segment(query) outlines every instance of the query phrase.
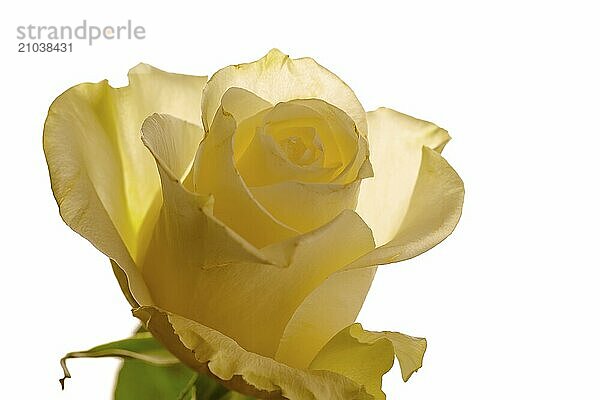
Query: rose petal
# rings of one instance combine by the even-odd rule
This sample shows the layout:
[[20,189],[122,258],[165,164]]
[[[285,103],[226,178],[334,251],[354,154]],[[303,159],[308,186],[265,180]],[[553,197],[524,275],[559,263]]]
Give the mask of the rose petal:
[[[268,103],[247,91],[237,88],[230,88],[223,97],[223,109],[241,123],[237,125],[233,140],[235,166],[246,185],[251,196],[271,217],[298,232],[307,232],[329,222],[343,210],[355,208],[361,179],[371,174],[366,139],[358,136],[354,123],[340,110],[320,100],[296,100],[279,104],[274,108],[269,107]],[[285,131],[288,124],[295,129],[299,125],[314,127],[323,146],[324,157],[332,156],[329,161],[325,160],[325,164],[338,165],[337,169],[321,166],[297,166],[287,159],[274,141],[280,131]],[[265,126],[274,131],[263,134],[257,132],[257,127]],[[257,114],[247,117],[252,113],[240,104],[249,106]]]
[[[201,127],[178,119],[168,115],[154,114],[145,120],[142,127],[142,140],[155,158],[161,180],[163,201],[159,218],[154,230],[143,270],[146,281],[151,285],[158,280],[159,288],[162,274],[170,272],[169,266],[187,265],[197,268],[208,268],[235,263],[271,263],[258,250],[213,217],[212,212],[213,198],[188,191],[181,183],[193,161],[194,150],[204,133]],[[174,290],[174,298],[178,298]]]
[[369,394],[375,399],[385,399],[385,394],[381,391],[382,377],[393,365],[394,354],[400,365],[404,381],[407,381],[412,374],[421,367],[426,345],[426,340],[394,332],[373,332],[364,330],[360,324],[356,323],[341,331],[322,348],[310,365],[310,370],[325,370],[334,372],[347,377],[364,386]]
[[183,181],[191,170],[197,149],[199,144],[204,137],[204,132],[201,127],[192,123],[179,119],[167,114],[156,114],[156,113],[144,120],[141,129],[142,134],[141,139],[145,146],[150,150],[156,161],[169,174],[172,179],[179,181]]
[[196,77],[167,73],[141,63],[129,72],[129,87],[113,88],[106,82],[80,84],[64,92],[51,105],[44,129],[44,147],[54,194],[59,205],[61,216],[70,227],[83,236],[109,257],[128,275],[127,283],[140,305],[151,301],[134,263],[143,256],[153,220],[157,215],[160,203],[158,174],[153,160],[139,140],[139,132],[142,121],[149,114],[156,111],[170,112],[180,117],[200,123],[198,112],[206,77]]
[[222,222],[258,248],[296,236],[298,232],[276,220],[271,214],[254,199],[234,165],[234,147],[232,141],[236,128],[236,121],[230,113],[221,108],[211,127],[210,131],[199,147],[193,167],[193,176],[195,191],[206,195],[211,194],[215,199],[213,214]]
[[374,174],[374,178],[363,181],[357,211],[361,216],[374,231],[374,236],[378,245],[388,242],[395,234],[407,210],[420,167],[422,145],[440,151],[451,138],[446,131],[429,122],[417,119],[386,108],[380,108],[375,111],[367,112],[369,127],[369,147]]
[[464,196],[464,188],[463,183],[459,176],[439,153],[423,146],[421,164],[417,181],[406,213],[393,238],[387,243],[352,263],[348,268],[357,268],[400,261],[414,257],[432,248],[446,238],[453,230],[460,218]]
[[369,400],[373,399],[362,387],[346,377],[329,371],[312,371],[293,368],[269,358],[247,351],[232,339],[214,329],[172,313],[152,307],[143,307],[134,311],[136,316],[146,323],[149,330],[172,352],[187,365],[199,372],[208,374],[230,389],[258,398],[308,400],[320,399],[343,400]]
[[[307,99],[303,100],[294,100],[289,102],[292,104],[309,108],[322,117],[323,121],[329,125],[329,133],[330,137],[323,137],[323,139],[335,142],[339,150],[340,156],[339,162],[343,165],[344,169],[336,178],[333,182],[344,184],[360,179],[373,176],[373,172],[368,157],[369,155],[368,144],[365,136],[360,135],[355,124],[343,111],[320,99]],[[326,129],[324,133],[328,133]]]
[[[263,185],[248,187],[253,197],[276,219],[282,223],[300,232],[307,232],[327,223],[345,209],[355,210],[358,201],[361,184],[361,180],[372,175],[371,165],[367,157],[368,151],[366,142],[363,138],[359,138],[358,147],[354,158],[343,172],[331,182],[298,182],[293,179],[276,183],[266,184],[264,179],[269,173],[262,174]],[[285,170],[275,163],[267,164],[270,158],[265,153],[266,148],[263,144],[261,150],[255,153],[260,156],[249,159],[247,165],[240,168],[244,176],[258,176],[262,166],[265,171],[270,171],[271,177],[282,174]],[[352,176],[350,183],[340,183]],[[285,176],[289,179],[293,176]]]
[[338,272],[332,275],[306,298],[294,313],[287,325],[278,347],[275,359],[288,365],[298,368],[307,368],[316,355],[331,338],[342,329],[355,321],[366,297],[376,272],[376,267]]
[[320,165],[314,165],[300,166],[291,161],[272,136],[261,132],[256,132],[257,123],[260,124],[265,114],[261,113],[254,118],[247,120],[238,127],[236,134],[240,132],[245,137],[250,136],[244,133],[251,131],[255,132],[250,143],[236,164],[237,169],[248,187],[269,185],[292,180],[306,182],[329,182],[339,171],[341,164],[330,168],[325,168]]
[[236,122],[236,128],[235,137],[233,138],[234,158],[237,162],[246,150],[254,136],[254,130],[246,132],[240,132],[239,125],[244,123],[247,119],[255,118],[264,111],[271,109],[273,105],[267,101],[261,98],[253,93],[241,88],[234,87],[229,89],[223,94],[222,103],[224,110],[233,117]]
[[[286,181],[294,181],[306,183],[328,183],[347,184],[363,177],[358,175],[364,163],[368,163],[368,146],[365,138],[358,135],[354,122],[341,110],[319,99],[294,100],[278,104],[270,110],[266,110],[243,122],[238,124],[235,140],[240,136],[249,143],[243,154],[236,156],[236,165],[247,185],[251,187],[268,185]],[[296,160],[283,150],[290,137],[303,144],[302,149],[312,150],[319,157],[313,156],[303,163],[301,159]],[[224,109],[229,109],[225,101]]]
[[286,182],[270,185],[250,188],[253,197],[273,215],[276,219],[300,232],[307,232],[317,228],[329,222],[344,210],[353,210],[357,202],[361,180],[346,185],[336,184],[315,184],[295,182]]
[[273,104],[296,99],[316,98],[321,99],[341,109],[354,120],[361,134],[366,135],[366,120],[365,111],[353,92],[340,78],[317,63],[312,58],[291,59],[277,49],[273,49],[264,57],[254,62],[226,67],[214,74],[208,82],[203,95],[202,105],[204,128],[209,128],[221,104],[221,99],[224,93],[231,87],[245,88]]
[[237,122],[239,123],[265,110],[273,108],[273,104],[253,93],[245,89],[237,87],[232,87],[224,93],[221,99],[221,103],[228,113],[232,114]]
[[[122,266],[112,259],[110,260],[113,272],[124,295],[132,308],[136,308],[143,304],[153,304],[146,285],[140,272],[134,264],[132,260],[129,258],[128,262]],[[133,293],[137,293],[134,297]]]
[[[143,270],[145,279],[155,302],[159,306],[211,327],[233,338],[247,350],[270,356],[274,354],[287,323],[302,301],[330,275],[344,268],[354,260],[374,249],[370,230],[353,210],[344,212],[328,224],[315,231],[258,250],[212,216],[208,197],[190,192],[161,170],[163,186],[163,209]],[[280,260],[287,267],[277,268],[273,260]]]

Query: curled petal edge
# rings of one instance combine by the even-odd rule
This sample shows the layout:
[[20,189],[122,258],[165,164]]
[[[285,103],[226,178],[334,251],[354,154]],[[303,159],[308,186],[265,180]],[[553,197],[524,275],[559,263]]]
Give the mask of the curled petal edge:
[[342,375],[329,371],[315,371],[296,369],[243,349],[232,339],[213,329],[155,307],[141,307],[133,311],[134,315],[143,321],[154,336],[184,363],[196,371],[209,375],[228,388],[244,394],[264,399],[282,399],[309,400],[320,399],[343,400],[374,400],[373,396],[369,395],[362,386]]
[[419,173],[406,214],[395,236],[388,242],[350,264],[346,269],[361,268],[407,260],[425,252],[436,246],[452,233],[461,216],[464,197],[464,185],[462,179],[450,165],[436,150],[423,146],[421,162]]

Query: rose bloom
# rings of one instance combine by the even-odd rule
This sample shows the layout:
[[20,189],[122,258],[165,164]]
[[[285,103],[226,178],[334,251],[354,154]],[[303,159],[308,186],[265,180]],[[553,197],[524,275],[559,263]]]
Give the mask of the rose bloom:
[[210,77],[171,74],[141,63],[129,72],[129,86],[115,89],[106,82],[81,84],[67,90],[51,104],[44,130],[44,145],[53,191],[65,222],[110,258],[115,275],[135,314],[168,350],[190,367],[241,393],[267,399],[384,399],[380,379],[397,358],[405,380],[421,366],[426,340],[392,332],[371,332],[354,323],[379,265],[409,259],[435,246],[452,232],[460,217],[464,193],[462,180],[439,153],[450,138],[446,131],[433,124],[384,108],[366,113],[351,89],[338,77],[309,58],[292,59],[275,49],[256,62],[226,67]]

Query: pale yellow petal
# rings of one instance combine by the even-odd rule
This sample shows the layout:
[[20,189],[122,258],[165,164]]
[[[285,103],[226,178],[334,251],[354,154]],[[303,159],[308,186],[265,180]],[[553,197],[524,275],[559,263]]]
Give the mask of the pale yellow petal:
[[[225,235],[236,238],[232,231],[208,231],[200,205],[185,204],[193,194],[182,192],[182,186],[163,178],[163,184],[174,186],[172,191],[181,198],[168,201],[165,195],[165,213],[169,212],[169,204],[173,203],[173,210],[165,225],[157,224],[160,230],[152,241],[144,270],[144,276],[156,305],[220,331],[235,340],[246,349],[270,357],[274,355],[287,323],[306,297],[325,281],[330,275],[344,268],[354,260],[374,249],[370,230],[354,212],[348,210],[320,229],[261,250],[257,253],[251,253],[249,246],[235,248],[226,243],[235,243]],[[287,265],[282,268],[257,260],[241,257],[249,253],[260,257],[282,259]],[[222,261],[222,265],[211,268],[202,268],[204,258],[208,261],[216,259]],[[171,189],[165,186],[164,193],[169,193]],[[238,259],[222,259],[235,255]],[[350,292],[348,296],[362,296]],[[243,243],[238,236],[236,242]]]
[[220,106],[223,94],[231,87],[239,87],[249,90],[267,101],[274,104],[291,100],[312,98],[321,99],[341,109],[354,120],[361,134],[366,135],[366,119],[364,109],[350,88],[338,77],[317,63],[312,58],[291,59],[280,51],[274,49],[261,59],[251,63],[229,66],[215,73],[208,82],[204,92],[204,99],[202,105],[203,121],[207,130],[210,126]]
[[[116,279],[124,295],[132,308],[136,308],[143,304],[153,304],[146,284],[143,279],[143,277],[138,268],[132,262],[124,265],[127,265],[127,270],[111,259],[110,262]],[[132,295],[136,292],[136,296]]]
[[300,232],[307,232],[317,228],[329,222],[344,210],[353,210],[356,206],[360,185],[360,180],[346,185],[336,184],[316,184],[296,182],[285,182],[264,186],[252,187],[250,190],[255,199],[271,213],[276,219]]
[[204,137],[204,131],[200,126],[177,118],[167,114],[155,114],[145,119],[141,128],[141,140],[153,155],[157,163],[160,163],[162,168],[174,179],[178,181],[183,181],[191,170],[197,149],[201,141]]
[[[338,175],[333,182],[344,184],[368,177],[372,177],[373,173],[371,165],[369,161],[369,151],[366,137],[359,133],[355,124],[343,111],[332,105],[324,101],[316,99],[306,99],[293,101],[289,102],[297,106],[302,106],[311,109],[327,124],[329,129],[322,129],[320,136],[325,144],[334,142],[338,149],[339,153],[339,160],[334,159],[333,163],[337,162],[342,165],[342,170]],[[335,147],[331,143],[329,147]]]
[[[291,136],[295,136],[299,129],[311,127],[315,137],[322,148],[323,158],[321,167],[327,168],[338,167],[343,169],[353,160],[357,152],[358,134],[355,123],[345,112],[321,99],[295,99],[284,103],[279,103],[264,117],[265,132],[279,142]],[[351,182],[356,177],[350,177]]]
[[135,288],[135,298],[141,304],[151,302],[134,267],[143,256],[151,228],[160,206],[158,174],[152,158],[139,139],[141,123],[146,116],[154,112],[167,112],[200,123],[199,107],[206,78],[172,74],[141,64],[129,72],[130,85],[122,88],[111,88],[107,82],[80,84],[68,90],[56,99],[50,108],[44,129],[44,149],[49,169],[53,191],[59,205],[61,215],[67,224],[115,261],[127,274],[129,288]]
[[[146,64],[140,64],[129,71],[128,76],[130,82],[131,92],[124,91],[123,97],[129,97],[132,104],[137,104],[136,111],[143,116],[141,120],[154,112],[169,114],[194,124],[202,126],[200,109],[203,91],[207,81],[207,76],[196,76],[166,72]],[[139,126],[135,126],[138,134],[139,134]]]
[[320,165],[309,165],[305,166],[294,163],[282,149],[272,136],[262,132],[256,132],[256,122],[264,117],[260,113],[254,118],[247,120],[239,127],[239,131],[244,133],[250,130],[255,131],[251,141],[245,151],[236,164],[237,169],[248,187],[262,186],[275,184],[288,181],[311,182],[329,182],[340,172],[341,164],[331,168],[325,168]]
[[[414,257],[432,248],[446,238],[454,229],[461,215],[464,196],[464,188],[462,180],[444,158],[436,151],[424,146],[417,180],[414,187],[407,210],[392,239],[387,243],[354,262],[347,268],[355,268],[396,262]],[[384,208],[381,213],[386,213]]]
[[[299,232],[306,232],[324,225],[345,209],[355,209],[361,180],[371,174],[366,140],[358,135],[353,121],[341,110],[321,100],[307,99],[280,103],[271,109],[266,109],[240,123],[234,136],[235,148],[240,136],[246,144],[244,152],[236,157],[236,167],[252,195],[275,219]],[[306,161],[297,159],[300,154],[311,155]],[[224,95],[224,108],[231,90]],[[296,148],[300,152],[294,155]]]
[[275,356],[275,359],[285,364],[299,368],[307,368],[316,355],[331,338],[342,329],[355,321],[366,297],[376,272],[376,267],[339,272],[332,275],[306,298],[294,313],[286,327]]
[[328,183],[347,184],[365,176],[358,174],[364,164],[368,164],[368,148],[366,139],[358,134],[354,122],[340,109],[319,99],[304,99],[280,103],[271,109],[266,110],[239,124],[235,137],[236,142],[241,135],[248,144],[243,154],[236,155],[236,166],[249,187],[262,186],[287,181],[310,183]]
[[184,264],[199,269],[243,262],[256,263],[269,263],[255,248],[213,217],[212,212],[213,200],[211,196],[205,196],[191,192],[182,185],[181,181],[193,162],[194,150],[204,133],[201,127],[167,115],[154,114],[145,120],[142,127],[142,140],[156,160],[162,187],[162,206],[159,218],[155,226],[143,269],[145,279],[152,288],[159,286],[163,275]]
[[224,110],[233,117],[236,122],[236,131],[233,138],[234,158],[236,163],[244,153],[250,144],[255,134],[254,126],[251,124],[244,124],[251,129],[247,131],[240,131],[240,125],[245,123],[249,119],[255,119],[265,111],[271,109],[273,105],[253,93],[241,88],[234,87],[229,89],[223,94],[222,101],[222,105]]
[[273,108],[273,104],[264,99],[252,92],[242,88],[236,87],[231,87],[222,95],[221,102],[224,109],[233,116],[238,123],[240,123],[249,118],[265,110]]
[[212,126],[210,131],[200,145],[193,167],[194,188],[196,192],[215,196],[214,215],[221,221],[256,247],[262,247],[296,236],[298,232],[274,219],[272,215],[254,199],[237,170],[234,163],[234,147],[232,142],[236,127],[236,121],[230,113],[221,108]]
[[425,338],[415,337],[396,332],[385,331],[381,332],[361,330],[361,324],[356,324],[357,326],[351,329],[353,336],[363,344],[370,344],[383,339],[389,340],[393,346],[395,356],[399,364],[403,380],[408,381],[412,374],[422,367],[423,358],[427,347],[427,342]]
[[418,174],[421,162],[421,149],[423,145],[440,151],[450,138],[447,132],[431,123],[408,116],[387,108],[381,108],[374,111],[368,112],[367,117],[369,125],[369,147],[371,162],[374,172],[374,178],[364,180],[361,189],[357,211],[372,229],[377,245],[385,244],[394,237],[406,213]]
[[135,310],[134,314],[147,324],[148,330],[174,354],[185,363],[197,371],[207,374],[220,382],[225,386],[244,394],[264,399],[276,399],[313,400],[317,399],[338,400],[371,400],[375,398],[366,393],[364,388],[342,375],[328,371],[314,371],[293,368],[269,358],[247,351],[232,339],[218,331],[184,317],[152,307],[145,307]]
[[394,356],[398,359],[404,380],[408,380],[411,374],[421,367],[426,345],[425,339],[413,337],[394,332],[375,332],[365,331],[360,324],[354,324],[341,331],[326,344],[317,355],[310,365],[310,370],[325,370],[334,372],[347,377],[364,386],[369,394],[376,400],[385,400],[385,394],[381,391],[382,376],[392,367]]

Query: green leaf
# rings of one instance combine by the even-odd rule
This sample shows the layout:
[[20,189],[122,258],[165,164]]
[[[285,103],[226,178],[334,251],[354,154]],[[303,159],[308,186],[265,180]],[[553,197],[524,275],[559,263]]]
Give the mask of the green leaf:
[[151,400],[155,399],[160,400],[177,400],[190,382],[196,381],[196,373],[182,364],[178,364],[169,366],[161,366],[155,365],[142,361],[131,359],[125,360],[119,372],[114,393],[114,400]]
[[113,357],[143,361],[157,365],[170,366],[179,364],[179,360],[160,345],[149,332],[138,332],[130,338],[101,345],[85,351],[72,352],[65,355],[60,361],[62,367],[64,372],[64,377],[59,380],[63,389],[65,380],[72,377],[66,365],[67,360],[73,358],[90,358]]
[[219,400],[256,400],[252,397],[241,394],[237,392],[230,391],[225,394],[225,395],[218,399]]
[[229,390],[213,379],[203,374],[198,374],[194,382],[189,385],[188,389],[181,393],[180,397],[176,400],[256,400],[255,398],[243,395],[237,392]]
[[229,390],[213,379],[205,375],[197,373],[184,365],[158,342],[149,332],[140,327],[132,337],[98,346],[88,350],[68,353],[60,361],[65,375],[60,381],[63,388],[65,379],[72,377],[66,365],[67,359],[76,358],[118,357],[123,359],[123,364],[119,371],[114,392],[114,400],[254,400],[256,399]]
[[206,375],[202,374],[198,374],[197,378],[194,384],[194,388],[195,396],[194,400],[213,400],[220,399],[229,391],[217,382]]

